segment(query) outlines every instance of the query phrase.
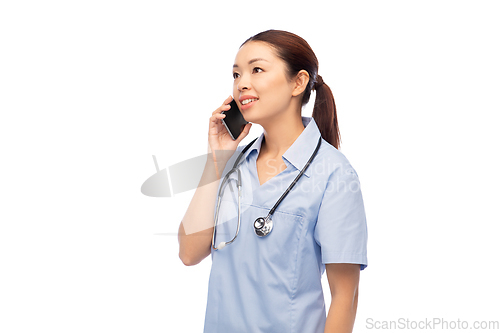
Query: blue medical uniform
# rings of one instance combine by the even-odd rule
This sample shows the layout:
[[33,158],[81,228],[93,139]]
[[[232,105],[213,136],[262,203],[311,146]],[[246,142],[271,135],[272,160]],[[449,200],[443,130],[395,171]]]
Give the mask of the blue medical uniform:
[[[248,149],[240,160],[242,183],[241,210],[241,226],[237,237],[234,242],[219,250],[211,250],[212,265],[210,275],[204,333],[221,332],[252,332],[323,333],[326,320],[326,314],[321,279],[326,263],[349,263],[360,264],[361,271],[367,267],[367,227],[364,206],[357,173],[343,154],[323,139],[316,157],[291,191],[278,207],[273,216],[274,228],[270,234],[262,238],[255,235],[253,223],[257,217],[266,217],[270,210],[306,164],[315,149],[321,133],[312,117],[302,117],[305,129],[282,157],[287,168],[260,186],[256,164],[264,134]],[[216,239],[216,245],[223,241],[229,241],[234,237],[237,227],[237,189],[232,182],[225,187],[220,210]],[[224,170],[223,175],[228,173],[245,145],[238,147]],[[230,177],[236,179],[237,174],[233,173]]]

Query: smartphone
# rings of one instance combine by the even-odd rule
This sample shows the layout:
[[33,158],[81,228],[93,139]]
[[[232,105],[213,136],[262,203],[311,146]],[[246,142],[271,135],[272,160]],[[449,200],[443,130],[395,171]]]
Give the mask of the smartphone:
[[229,104],[231,108],[227,111],[222,111],[221,113],[227,116],[221,120],[230,134],[233,140],[236,140],[239,136],[248,122],[244,118],[234,98],[233,99],[230,104]]

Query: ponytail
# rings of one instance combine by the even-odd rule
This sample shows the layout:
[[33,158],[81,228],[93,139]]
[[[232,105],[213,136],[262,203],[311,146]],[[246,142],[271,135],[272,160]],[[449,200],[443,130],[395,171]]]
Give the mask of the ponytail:
[[322,138],[338,149],[340,149],[340,134],[337,119],[336,108],[334,98],[331,89],[323,81],[321,76],[317,74],[314,88],[316,91],[316,97],[312,115],[320,131]]

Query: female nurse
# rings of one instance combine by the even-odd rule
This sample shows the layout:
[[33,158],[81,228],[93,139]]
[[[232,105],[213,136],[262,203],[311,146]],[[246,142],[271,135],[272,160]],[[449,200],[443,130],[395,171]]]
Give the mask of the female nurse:
[[[179,228],[179,257],[185,265],[195,265],[211,254],[212,266],[209,281],[204,332],[278,332],[301,333],[352,332],[357,306],[360,271],[367,267],[367,229],[364,205],[357,173],[339,149],[340,140],[334,99],[331,91],[318,73],[318,60],[307,42],[295,34],[278,30],[268,30],[255,35],[244,42],[237,53],[233,67],[233,92],[209,118],[208,153],[202,178]],[[237,140],[232,140],[222,121],[234,96],[247,123]],[[254,222],[258,217],[265,217],[302,170],[303,174],[272,214],[273,228],[268,235],[261,237],[255,233]],[[245,145],[238,145],[248,134],[253,122],[263,126],[263,133],[244,151]],[[220,179],[229,173],[240,154],[238,165],[242,185],[238,210],[237,172],[230,173],[229,183],[222,189]],[[332,302],[326,316],[321,278],[326,269]],[[301,116],[301,109],[309,100],[312,89],[317,92],[312,117]],[[212,246],[215,217],[217,217],[216,244]],[[229,242],[225,247],[216,247],[222,242]],[[220,194],[220,208],[216,214]]]

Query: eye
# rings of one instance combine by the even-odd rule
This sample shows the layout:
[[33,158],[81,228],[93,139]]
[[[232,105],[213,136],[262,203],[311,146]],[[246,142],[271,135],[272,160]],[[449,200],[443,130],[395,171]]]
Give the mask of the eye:
[[257,67],[256,68],[255,66],[254,71],[257,71],[259,73],[263,71],[261,68]]
[[235,79],[240,75],[238,73],[234,72],[233,75],[233,79]]

